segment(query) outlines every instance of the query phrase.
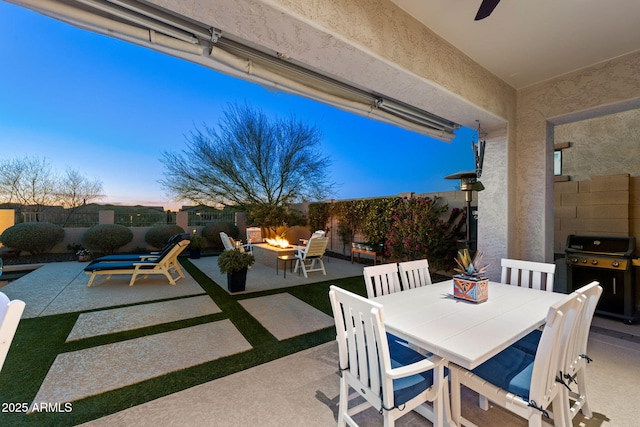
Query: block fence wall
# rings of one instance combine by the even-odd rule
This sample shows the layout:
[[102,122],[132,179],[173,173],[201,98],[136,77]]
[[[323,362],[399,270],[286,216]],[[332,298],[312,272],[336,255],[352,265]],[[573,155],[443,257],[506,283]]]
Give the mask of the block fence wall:
[[579,181],[555,182],[554,187],[554,224],[555,228],[554,249],[556,253],[564,252],[567,236],[571,234],[613,236],[634,236],[640,244],[640,176],[632,177],[628,174],[613,175],[593,177],[589,180]]

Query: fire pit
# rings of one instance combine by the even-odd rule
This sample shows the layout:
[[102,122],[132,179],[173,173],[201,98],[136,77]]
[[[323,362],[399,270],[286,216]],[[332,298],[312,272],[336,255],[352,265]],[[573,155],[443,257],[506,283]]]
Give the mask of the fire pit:
[[273,246],[267,243],[255,244],[253,246],[253,254],[257,262],[266,265],[270,267],[275,268],[279,256],[288,255],[294,255],[296,249],[292,246],[288,245],[288,241],[286,247],[278,246]]

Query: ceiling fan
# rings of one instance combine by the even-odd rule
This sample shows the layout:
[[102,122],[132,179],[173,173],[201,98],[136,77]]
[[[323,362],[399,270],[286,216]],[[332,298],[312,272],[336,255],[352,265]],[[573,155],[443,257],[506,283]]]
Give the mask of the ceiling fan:
[[474,20],[476,21],[481,20],[489,16],[493,11],[500,1],[501,0],[483,0],[477,13]]

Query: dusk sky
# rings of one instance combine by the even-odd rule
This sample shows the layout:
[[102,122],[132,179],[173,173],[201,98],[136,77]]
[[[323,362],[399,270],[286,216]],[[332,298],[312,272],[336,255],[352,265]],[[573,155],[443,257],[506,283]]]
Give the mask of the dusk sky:
[[0,0],[0,159],[19,158],[29,155],[47,158],[54,170],[62,172],[69,167],[103,183],[105,198],[98,203],[139,204],[176,209],[182,204],[172,201],[158,182],[164,173],[160,154],[166,150],[178,151],[184,147],[185,136],[200,125],[215,126],[222,110],[230,103],[248,103],[270,115],[297,118],[317,126],[322,132],[322,149],[331,157],[330,176],[337,184],[335,199],[396,195],[402,192],[418,193],[454,190],[458,181],[445,180],[444,176],[460,171],[473,169],[472,133],[471,129],[460,129],[453,143],[446,143],[297,96],[279,92],[132,44],[83,30]]

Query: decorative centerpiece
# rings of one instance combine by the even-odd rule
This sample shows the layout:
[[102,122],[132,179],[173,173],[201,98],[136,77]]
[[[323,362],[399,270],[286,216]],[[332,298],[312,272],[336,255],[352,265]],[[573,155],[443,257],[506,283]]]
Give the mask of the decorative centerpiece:
[[488,300],[488,284],[489,280],[484,275],[488,265],[481,266],[483,252],[477,251],[472,259],[467,248],[465,249],[458,251],[458,256],[455,260],[459,268],[453,268],[458,274],[453,276],[454,292],[454,297],[476,303],[482,302]]

